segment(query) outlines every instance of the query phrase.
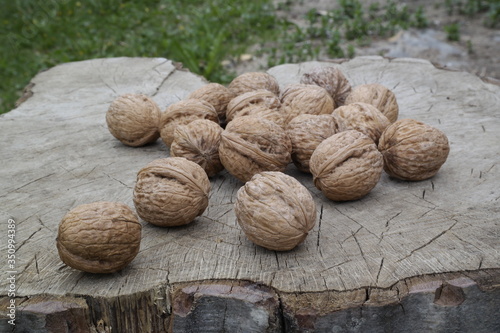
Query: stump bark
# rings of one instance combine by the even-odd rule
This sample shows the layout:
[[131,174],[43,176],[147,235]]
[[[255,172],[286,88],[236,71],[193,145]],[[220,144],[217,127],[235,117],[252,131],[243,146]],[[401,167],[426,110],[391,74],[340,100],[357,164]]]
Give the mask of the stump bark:
[[[302,74],[316,66],[338,66],[353,85],[380,82],[396,94],[402,118],[413,118],[439,128],[447,134],[451,148],[449,158],[435,177],[421,182],[397,181],[384,174],[375,189],[361,200],[342,203],[330,202],[314,187],[311,176],[299,172],[291,165],[285,172],[299,179],[312,193],[317,204],[318,222],[303,244],[291,251],[281,253],[266,250],[252,244],[238,227],[232,206],[241,183],[225,171],[212,178],[209,208],[191,224],[175,228],[160,228],[144,223],[140,253],[126,269],[112,275],[81,273],[62,264],[54,247],[58,224],[66,212],[80,204],[96,201],[119,201],[133,207],[132,192],[138,170],[154,159],[170,155],[162,141],[140,148],[126,147],[109,134],[104,117],[111,100],[124,93],[141,93],[149,95],[164,109],[208,82],[164,58],[111,58],[63,64],[35,76],[28,95],[18,108],[0,117],[1,187],[1,236],[2,270],[0,277],[0,331],[31,332],[456,332],[500,332],[500,163],[500,86],[467,73],[442,70],[423,60],[361,57],[341,62],[312,62],[282,65],[269,69],[283,87],[289,83],[298,83]],[[15,260],[8,262],[8,229],[15,224]]]

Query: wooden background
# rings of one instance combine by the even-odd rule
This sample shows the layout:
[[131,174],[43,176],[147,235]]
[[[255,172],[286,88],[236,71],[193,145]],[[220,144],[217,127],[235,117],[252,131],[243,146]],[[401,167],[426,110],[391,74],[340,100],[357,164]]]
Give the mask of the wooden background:
[[[211,179],[210,203],[204,214],[189,225],[175,228],[160,228],[144,223],[140,253],[126,269],[111,275],[87,274],[67,267],[59,259],[55,245],[58,224],[67,211],[80,204],[101,200],[124,202],[133,208],[132,193],[138,170],[152,160],[168,156],[168,150],[160,140],[146,147],[133,148],[125,146],[111,136],[106,127],[105,114],[112,100],[123,93],[143,93],[149,95],[164,109],[206,83],[202,78],[183,70],[169,60],[156,58],[123,58],[101,59],[64,64],[38,74],[32,81],[31,96],[16,109],[0,117],[1,191],[1,253],[7,253],[6,226],[8,218],[16,220],[16,296],[25,297],[38,295],[88,297],[94,299],[114,299],[146,292],[162,293],[166,308],[170,309],[170,295],[173,285],[198,281],[249,281],[283,294],[346,292],[361,290],[390,289],[405,279],[443,273],[490,272],[489,281],[497,280],[500,266],[500,87],[467,73],[442,70],[423,60],[361,57],[340,63],[312,62],[277,66],[267,71],[277,78],[281,86],[299,81],[302,73],[316,66],[338,66],[353,85],[380,82],[395,93],[400,107],[400,118],[414,118],[441,129],[449,138],[451,150],[447,161],[435,177],[421,182],[398,181],[383,174],[380,182],[369,195],[358,201],[339,203],[329,201],[314,186],[310,175],[300,173],[291,164],[286,172],[298,178],[312,193],[317,204],[318,222],[301,246],[284,253],[265,250],[248,241],[236,222],[233,207],[236,192],[243,184],[224,171]],[[0,295],[5,299],[8,288],[6,269],[0,273]],[[96,326],[99,318],[91,318]]]

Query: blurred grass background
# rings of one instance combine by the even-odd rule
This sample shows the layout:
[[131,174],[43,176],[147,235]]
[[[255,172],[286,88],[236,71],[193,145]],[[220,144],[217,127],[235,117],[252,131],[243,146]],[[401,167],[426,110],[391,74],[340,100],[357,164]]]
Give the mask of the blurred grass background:
[[[94,58],[126,56],[135,57],[163,57],[182,62],[184,66],[214,82],[228,83],[235,75],[227,65],[252,48],[256,55],[266,55],[268,66],[273,66],[281,63],[303,61],[323,56],[334,58],[354,56],[354,45],[369,43],[374,36],[387,36],[401,29],[412,27],[423,28],[428,24],[422,7],[412,12],[405,6],[389,0],[366,7],[359,0],[338,0],[338,9],[320,15],[313,9],[304,18],[306,26],[300,27],[286,19],[286,14],[292,5],[305,0],[292,0],[282,1],[276,6],[272,0],[147,0],[143,1],[111,0],[0,0],[1,11],[0,16],[0,74],[0,114],[13,109],[24,88],[36,73],[61,63]],[[495,5],[496,20],[500,15],[499,0],[443,0],[450,10],[465,8],[470,11],[491,9]],[[471,3],[480,4],[471,8],[464,6]]]
[[268,0],[237,1],[233,0],[185,0],[181,1],[157,0],[135,1],[103,0],[76,1],[72,0],[0,0],[2,9],[0,21],[2,25],[0,67],[3,76],[0,82],[0,112],[5,112],[13,107],[22,89],[36,73],[60,63],[93,58],[122,56],[139,57],[164,57],[183,62],[185,66],[213,81],[227,82],[231,77],[221,69],[221,62],[228,54],[239,55],[247,45],[253,43],[265,33],[274,30],[277,19]]

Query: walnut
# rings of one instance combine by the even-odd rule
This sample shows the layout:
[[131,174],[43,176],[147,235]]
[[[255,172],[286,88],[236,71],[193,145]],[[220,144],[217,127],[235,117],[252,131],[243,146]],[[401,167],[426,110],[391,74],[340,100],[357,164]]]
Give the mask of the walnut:
[[176,126],[187,124],[196,119],[207,119],[219,123],[218,115],[214,107],[206,101],[198,99],[186,99],[172,104],[161,114],[160,127],[160,131],[161,137],[165,144],[170,148]]
[[306,172],[310,172],[309,167],[310,157],[318,145],[327,138],[333,135],[338,131],[336,122],[331,115],[320,115],[302,114],[292,119],[287,126],[287,131],[292,143],[292,160],[297,168],[301,171]]
[[278,97],[273,92],[263,89],[256,90],[241,94],[230,101],[227,107],[227,112],[226,116],[228,122],[239,116],[254,115],[270,120],[282,126],[284,125],[284,118],[280,110],[281,103]]
[[134,147],[142,146],[149,143],[156,141],[160,135],[158,128],[160,121],[160,117],[161,111],[156,103],[146,95],[138,94],[125,94],[115,99],[110,105],[106,114],[106,120],[109,131],[112,135],[126,145]]
[[208,197],[210,189],[210,180],[201,166],[182,157],[169,157],[152,161],[140,170],[137,175],[137,180],[133,194],[133,199],[137,213],[145,221],[158,226],[178,226],[188,224],[203,213],[208,205]]
[[285,117],[285,123],[288,123],[292,119],[300,114],[331,114],[335,107],[334,101],[325,89],[316,85],[296,84],[289,84],[282,93],[280,98],[281,100],[281,111]]
[[395,94],[390,90],[381,84],[376,83],[372,84],[366,84],[355,86],[347,97],[345,103],[349,104],[357,102],[361,102],[370,104],[374,106],[388,118],[391,123],[396,121],[399,113],[399,109]]
[[225,168],[220,161],[218,151],[221,134],[223,130],[221,126],[212,121],[205,119],[199,119],[193,121],[186,125],[180,125],[176,127],[170,151],[170,155],[174,157],[183,157],[200,165],[205,171],[210,178]]
[[338,126],[339,131],[351,130],[357,130],[365,134],[373,140],[377,144],[380,137],[385,128],[391,123],[377,108],[370,104],[364,103],[353,103],[351,104],[345,105],[338,108],[332,114]]
[[124,268],[135,258],[139,251],[141,238],[141,226],[135,213],[125,204],[114,202],[95,202],[87,204],[82,204],[70,210],[63,218],[59,225],[56,245],[60,258],[66,265],[79,270],[92,273],[111,273],[116,272]]
[[381,154],[372,140],[364,134],[355,130],[350,130],[337,133],[323,141],[316,149],[312,155],[310,161],[310,168],[315,186],[328,198],[335,201],[342,201],[355,200],[361,198],[370,192],[376,185],[380,179],[383,167],[383,159]]
[[221,123],[224,124],[226,120],[226,112],[228,103],[235,97],[236,97],[234,93],[226,87],[218,83],[210,83],[192,92],[187,98],[190,99],[199,99],[204,100],[210,104],[214,107],[218,115],[218,117]]
[[248,72],[240,75],[233,79],[227,87],[237,96],[250,91],[261,89],[265,89],[271,92],[278,96],[280,91],[279,84],[274,76],[264,72]]
[[281,251],[290,250],[302,243],[316,222],[316,205],[309,191],[297,179],[280,172],[263,172],[256,175],[238,190],[234,209],[239,224],[248,238],[254,243],[270,250]]
[[388,126],[381,136],[378,147],[383,156],[384,162],[384,169],[390,176],[405,180],[417,181],[427,179],[435,175],[447,159],[450,149],[449,143],[446,135],[440,130],[417,120],[409,119],[401,119]]
[[283,128],[276,124],[268,120],[255,117],[251,117],[246,116],[236,118],[230,122],[222,133],[219,149],[220,160],[228,172],[243,182],[248,181],[255,174],[264,171],[283,171],[291,161],[291,152],[292,148],[290,139]]
[[325,88],[334,100],[337,107],[345,104],[345,100],[351,91],[351,85],[340,69],[330,66],[328,67],[317,67],[308,72],[303,74],[300,83],[307,84],[314,84]]

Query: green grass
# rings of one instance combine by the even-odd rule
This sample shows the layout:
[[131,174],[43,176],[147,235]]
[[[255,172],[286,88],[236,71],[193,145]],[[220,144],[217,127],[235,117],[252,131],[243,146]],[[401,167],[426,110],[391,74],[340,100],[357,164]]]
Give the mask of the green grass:
[[460,41],[460,36],[459,25],[456,23],[451,23],[453,24],[446,25],[444,26],[444,30],[447,34],[447,40],[450,41]]
[[[287,62],[296,62],[325,57],[355,57],[355,46],[369,44],[373,38],[385,37],[408,27],[424,28],[428,25],[424,10],[420,8],[412,13],[407,6],[392,0],[366,7],[359,0],[338,0],[339,8],[320,15],[313,9],[304,17],[306,25],[300,27],[278,15],[272,0],[153,0],[138,1],[122,0],[0,0],[1,11],[0,16],[0,74],[0,114],[12,109],[22,90],[36,73],[61,63],[95,58],[124,56],[139,57],[163,57],[182,62],[184,66],[214,82],[227,83],[236,75],[223,65],[225,59],[232,61],[251,48],[257,56],[266,55],[269,67]],[[489,12],[487,17],[498,22],[498,0],[476,2],[483,4],[476,9],[464,5],[465,1],[455,0],[442,0],[449,2],[449,11]],[[304,0],[289,0],[280,3],[279,10],[286,13],[293,4]]]
[[484,14],[484,25],[488,27],[493,28],[500,27],[500,0],[445,0],[445,5],[450,15],[455,13],[469,17],[474,17],[480,14]]
[[275,31],[278,23],[270,0],[214,0],[210,1],[194,0],[173,1],[169,0],[128,1],[112,0],[91,0],[87,1],[61,0],[0,0],[1,7],[0,24],[4,33],[0,34],[0,71],[3,75],[0,84],[0,113],[11,110],[22,89],[36,73],[60,63],[93,58],[123,56],[154,57],[165,57],[182,62],[184,66],[214,82],[228,82],[233,76],[222,67],[221,61],[231,56],[238,56],[250,45],[263,38],[270,31]]
[[405,5],[401,5],[394,1],[387,1],[383,5],[376,3],[368,7],[364,6],[360,0],[338,0],[339,5],[336,9],[320,14],[315,10],[309,11],[306,16],[307,25],[304,29],[290,23],[280,35],[280,43],[272,43],[268,48],[264,47],[262,52],[268,54],[268,67],[287,62],[297,62],[320,57],[342,58],[346,57],[351,58],[355,55],[355,45],[368,45],[373,38],[387,37],[402,29],[407,29],[411,27],[422,28],[428,27],[428,23],[422,8],[412,11]]

